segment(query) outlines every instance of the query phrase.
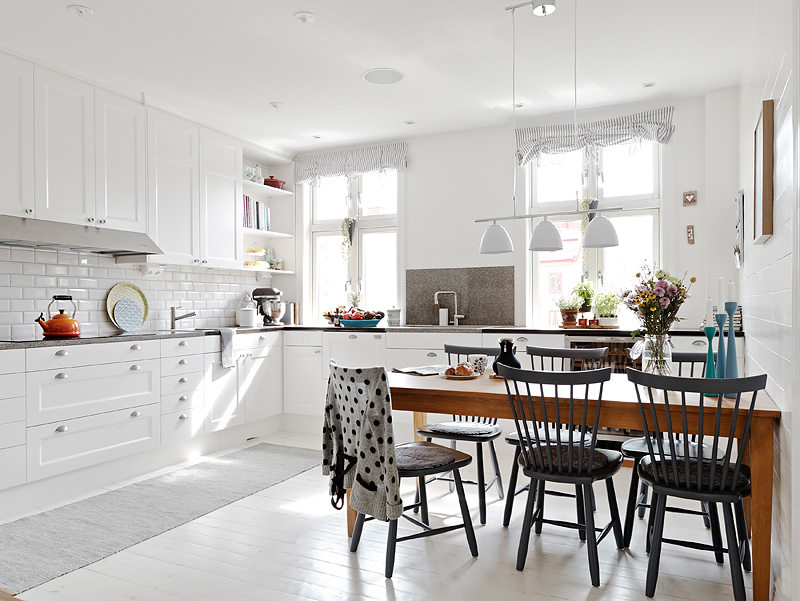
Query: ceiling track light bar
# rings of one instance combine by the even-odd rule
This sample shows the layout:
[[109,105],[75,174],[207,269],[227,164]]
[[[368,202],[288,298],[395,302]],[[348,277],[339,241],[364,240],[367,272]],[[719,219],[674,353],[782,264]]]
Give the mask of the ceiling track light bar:
[[510,6],[505,7],[505,10],[508,11],[510,10],[513,11],[520,8],[529,6],[533,6],[536,4],[541,4],[541,2],[537,2],[532,0],[530,1]]
[[625,210],[624,207],[617,207],[599,208],[583,210],[564,211],[560,211],[511,216],[475,219],[475,223],[505,221],[527,219],[533,219],[543,217],[564,216],[590,214],[591,213],[598,214],[608,212],[621,211]]

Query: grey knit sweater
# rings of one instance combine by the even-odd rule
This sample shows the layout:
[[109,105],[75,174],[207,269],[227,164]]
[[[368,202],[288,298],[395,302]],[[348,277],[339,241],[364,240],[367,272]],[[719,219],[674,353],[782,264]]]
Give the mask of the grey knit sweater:
[[383,520],[400,518],[403,510],[402,500],[399,495],[399,477],[396,463],[390,399],[387,377],[384,368],[343,368],[331,360],[331,374],[329,379],[323,429],[323,474],[330,475],[330,492],[334,507],[341,509],[346,488],[351,489],[350,506],[357,511]]

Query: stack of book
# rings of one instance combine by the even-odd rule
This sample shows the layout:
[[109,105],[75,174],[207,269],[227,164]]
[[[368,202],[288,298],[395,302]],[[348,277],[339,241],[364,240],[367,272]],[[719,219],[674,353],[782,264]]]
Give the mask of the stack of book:
[[244,197],[244,227],[268,231],[271,229],[270,218],[270,210],[266,203],[255,200],[246,195]]

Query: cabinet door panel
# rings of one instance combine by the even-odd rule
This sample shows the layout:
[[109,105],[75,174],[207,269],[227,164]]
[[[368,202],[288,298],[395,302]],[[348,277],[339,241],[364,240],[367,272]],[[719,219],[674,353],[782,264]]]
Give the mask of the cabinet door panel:
[[281,346],[267,348],[252,354],[248,353],[239,363],[239,391],[244,403],[246,421],[250,422],[280,414],[283,408],[283,374],[282,351]]
[[239,268],[242,264],[242,186],[241,182],[242,164],[242,146],[231,138],[202,128],[200,132],[200,240],[202,261],[209,266],[224,268]]
[[96,134],[96,192],[97,225],[133,232],[145,232],[147,228],[145,164],[146,148],[145,108],[139,102],[98,89],[95,94]]
[[321,347],[288,346],[284,348],[284,413],[323,416],[326,374],[323,368]]
[[34,217],[34,131],[33,104],[33,64],[4,54],[0,54],[0,105],[3,109],[0,113],[0,214],[22,217]]
[[26,482],[26,446],[22,445],[0,450],[0,489],[8,488],[22,484]]
[[237,371],[241,360],[232,368],[222,368],[220,355],[211,354],[204,356],[205,374],[205,432],[210,433],[244,423],[244,416],[237,391],[238,386]]
[[348,332],[323,332],[323,363],[325,372],[323,377],[327,378],[327,366],[330,360],[334,359],[342,366],[362,367],[381,366],[385,364],[385,350],[384,333],[375,334],[367,332]]
[[37,219],[92,226],[95,222],[95,156],[94,87],[87,83],[38,67],[34,71],[35,151],[35,210]]
[[198,164],[198,127],[190,122],[152,109],[148,116],[148,152],[149,212],[152,216],[148,230],[165,255],[158,259],[175,264],[200,264]]

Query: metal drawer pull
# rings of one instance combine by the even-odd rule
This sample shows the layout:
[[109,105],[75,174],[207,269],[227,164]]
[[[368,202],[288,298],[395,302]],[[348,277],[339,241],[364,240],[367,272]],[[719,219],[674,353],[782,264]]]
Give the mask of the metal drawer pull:
[[314,351],[315,354],[319,354],[322,352],[318,349]]
[[184,384],[182,383],[186,383],[189,381],[184,377],[183,377],[179,379],[178,382]]
[[135,418],[139,417],[141,416],[141,412],[137,410],[138,411],[133,411],[130,415],[130,417]]
[[259,340],[265,340],[268,338],[264,335],[261,335],[259,338]]
[[141,346],[137,344],[133,344],[135,345],[131,345],[130,350],[141,350]]
[[68,431],[69,429],[69,427],[65,425],[61,425],[55,429],[55,432],[59,433],[63,433]]
[[68,378],[68,374],[62,372],[55,375],[55,379],[66,379]]
[[141,369],[142,368],[138,365],[132,365],[130,368],[131,371],[136,371]]
[[69,355],[68,351],[64,350],[58,350],[57,352],[56,350],[55,356],[67,356]]
[[516,342],[528,342],[528,338],[524,337],[518,337],[516,340]]
[[184,359],[182,359],[178,362],[180,366],[181,365],[187,365],[188,363],[188,361]]
[[188,344],[188,342],[184,340],[179,342],[179,346],[187,346]]
[[707,345],[707,341],[705,340],[694,340],[692,343],[692,345],[697,346],[705,346]]
[[188,419],[188,415],[184,413],[179,416],[180,421],[181,420],[185,420]]
[[437,353],[433,352],[428,352],[427,355],[427,357],[436,357],[438,356]]
[[179,397],[178,401],[187,401],[188,399],[189,398],[184,395]]
[[349,339],[357,339],[357,335],[354,334],[350,334],[349,337]]

